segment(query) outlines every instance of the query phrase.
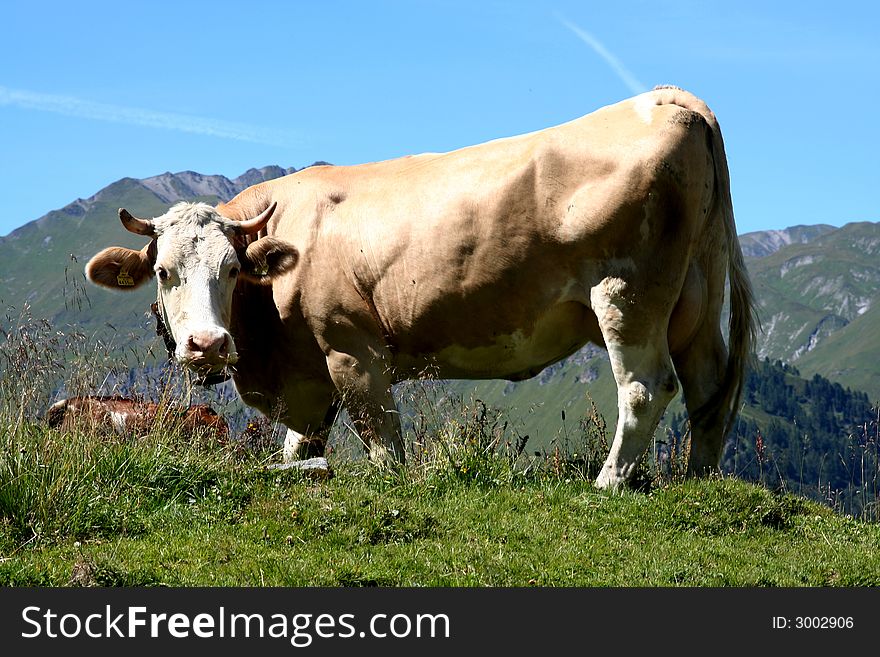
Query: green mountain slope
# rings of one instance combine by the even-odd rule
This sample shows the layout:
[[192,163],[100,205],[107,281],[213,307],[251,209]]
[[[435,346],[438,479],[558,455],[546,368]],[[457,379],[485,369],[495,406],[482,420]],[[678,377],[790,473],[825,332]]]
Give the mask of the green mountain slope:
[[747,262],[758,301],[763,330],[758,347],[758,355],[793,363],[806,375],[817,373],[846,386],[862,389],[876,400],[880,399],[880,364],[876,347],[880,344],[877,300],[880,295],[880,228],[877,223],[850,223],[838,229],[825,232],[806,244],[790,244],[762,258],[749,258]]
[[874,402],[880,399],[880,329],[880,307],[874,307],[845,326],[831,334],[814,349],[802,355],[796,362],[801,371],[809,373],[817,373],[834,381],[843,382],[854,388],[866,391]]
[[74,326],[88,333],[109,323],[120,331],[144,326],[154,292],[149,286],[121,295],[98,292],[84,281],[83,270],[85,262],[100,249],[111,244],[136,248],[143,247],[144,239],[124,231],[118,219],[117,208],[124,207],[141,216],[157,216],[178,200],[202,200],[212,203],[228,199],[251,184],[286,174],[290,171],[274,166],[251,170],[232,181],[221,176],[205,176],[191,172],[168,173],[143,180],[124,178],[110,185],[88,199],[80,199],[27,224],[0,240],[0,260],[5,264],[0,271],[0,305],[10,317],[8,323],[27,305],[33,317],[45,317],[57,326]]

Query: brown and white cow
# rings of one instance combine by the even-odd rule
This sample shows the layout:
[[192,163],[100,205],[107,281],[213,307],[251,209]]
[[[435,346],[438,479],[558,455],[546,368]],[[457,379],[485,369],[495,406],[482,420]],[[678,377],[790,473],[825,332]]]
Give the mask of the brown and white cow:
[[226,421],[207,404],[199,404],[179,409],[172,407],[161,408],[156,402],[136,400],[121,396],[108,396],[86,395],[62,399],[50,406],[46,414],[46,422],[50,427],[68,431],[78,426],[109,429],[120,435],[137,435],[149,432],[159,418],[172,431],[179,431],[183,436],[192,437],[200,433],[210,436],[222,443],[228,441],[229,431]]
[[[610,453],[596,484],[614,488],[629,479],[680,380],[693,426],[689,470],[694,475],[717,468],[724,437],[735,417],[754,330],[752,294],[736,235],[724,147],[716,118],[701,100],[675,87],[662,87],[556,127],[441,154],[427,154],[356,166],[319,166],[254,186],[216,209],[204,204],[179,204],[154,220],[139,219],[120,209],[123,226],[152,240],[140,251],[109,247],[87,264],[87,277],[99,285],[125,291],[157,275],[159,303],[175,341],[177,359],[204,375],[228,368],[244,401],[266,413],[277,412],[289,430],[284,457],[293,459],[305,444],[320,450],[338,403],[346,404],[374,460],[403,459],[404,449],[391,384],[426,371],[443,378],[529,378],[590,341],[607,347],[618,391],[619,418]],[[720,324],[726,277],[731,287],[730,348],[725,345]]]

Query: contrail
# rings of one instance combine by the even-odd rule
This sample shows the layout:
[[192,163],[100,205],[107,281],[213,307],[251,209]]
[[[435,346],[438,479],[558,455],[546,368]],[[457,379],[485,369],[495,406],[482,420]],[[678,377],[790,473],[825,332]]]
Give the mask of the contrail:
[[231,122],[196,116],[101,103],[70,96],[48,94],[0,86],[0,106],[11,106],[93,120],[170,130],[234,140],[279,146],[292,146],[301,141],[294,133],[267,129],[242,123]]
[[597,39],[593,35],[567,20],[557,13],[556,18],[567,28],[597,53],[611,68],[633,93],[638,94],[642,93],[648,90],[646,86],[639,81],[622,63],[617,57],[613,54]]

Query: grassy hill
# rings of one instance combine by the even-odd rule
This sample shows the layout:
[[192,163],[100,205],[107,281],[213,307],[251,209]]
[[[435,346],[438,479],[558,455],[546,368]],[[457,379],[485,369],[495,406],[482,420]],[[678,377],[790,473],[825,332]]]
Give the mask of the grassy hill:
[[880,352],[880,308],[874,307],[845,326],[827,337],[817,348],[799,357],[795,362],[802,371],[818,373],[834,381],[844,381],[852,387],[869,392],[873,400],[880,400],[880,369],[877,356]]
[[880,526],[846,517],[797,496],[772,493],[763,487],[732,479],[681,482],[675,479],[652,479],[647,492],[611,494],[594,490],[584,463],[552,458],[526,462],[488,449],[479,422],[465,427],[454,438],[437,426],[425,458],[413,459],[405,471],[384,473],[361,463],[338,463],[335,478],[316,481],[288,471],[268,471],[263,468],[271,453],[181,439],[162,426],[137,440],[120,440],[94,433],[70,433],[62,440],[45,428],[25,423],[4,430],[0,468],[0,586],[880,586]]
[[[741,238],[759,302],[765,332],[758,345],[760,357],[796,364],[797,370],[786,370],[781,380],[773,368],[761,370],[761,376],[792,399],[788,406],[768,404],[762,395],[750,395],[734,442],[748,458],[727,462],[727,472],[773,485],[797,483],[803,490],[803,471],[787,471],[804,439],[822,447],[825,459],[845,461],[852,448],[854,427],[868,415],[860,405],[859,417],[834,416],[834,422],[802,428],[820,411],[818,399],[794,391],[805,391],[817,374],[852,397],[863,390],[871,402],[880,399],[880,336],[877,299],[880,271],[874,264],[880,244],[880,225],[859,222],[838,228],[822,225],[752,233]],[[9,335],[30,336],[16,347],[64,353],[37,367],[21,367],[18,375],[34,377],[32,389],[39,392],[29,407],[32,416],[56,395],[63,378],[66,392],[137,391],[152,397],[165,372],[154,367],[164,354],[147,313],[155,291],[150,287],[122,295],[98,290],[85,283],[81,268],[91,255],[110,243],[140,248],[144,239],[126,232],[118,222],[117,207],[126,207],[143,216],[156,216],[178,199],[215,201],[229,198],[245,186],[292,171],[275,166],[247,172],[235,180],[186,172],[139,180],[124,178],[87,199],[80,199],[0,239],[0,310],[0,328]],[[426,389],[403,385],[396,391],[405,408],[434,405],[433,416],[442,417],[441,399],[481,400],[500,413],[499,421],[529,455],[575,450],[584,419],[601,416],[610,434],[616,421],[616,392],[606,354],[591,345],[528,381],[451,382]],[[674,400],[655,437],[654,453],[661,456],[669,443],[686,433],[683,403]],[[754,446],[758,431],[767,442],[766,449],[785,472],[771,482],[768,473],[756,473]],[[229,401],[235,394],[229,385],[218,390],[192,392],[198,399],[238,414],[242,408]],[[828,477],[828,470],[816,467],[807,487],[814,497]],[[855,478],[839,479],[849,494],[859,486]],[[61,361],[73,355],[77,363],[63,370]],[[863,504],[846,507],[855,513],[866,510]],[[349,433],[342,423],[338,424],[338,437]],[[0,368],[8,372],[9,363],[0,362]]]

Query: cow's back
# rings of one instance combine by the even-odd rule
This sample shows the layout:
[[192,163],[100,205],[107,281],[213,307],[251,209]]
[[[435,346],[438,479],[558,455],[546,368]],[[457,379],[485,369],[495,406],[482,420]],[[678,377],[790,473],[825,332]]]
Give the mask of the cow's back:
[[355,310],[372,315],[403,369],[416,370],[432,363],[448,376],[529,376],[588,341],[603,342],[590,307],[589,288],[620,266],[652,266],[652,255],[658,248],[679,249],[683,258],[700,227],[696,214],[669,212],[670,208],[707,204],[711,198],[712,160],[706,145],[706,127],[698,114],[677,105],[657,105],[649,95],[619,103],[557,127],[442,154],[427,154],[349,167],[313,167],[259,186],[261,195],[280,203],[269,231],[295,244],[303,256],[297,269],[275,285],[274,297],[283,317],[301,315],[319,331],[331,318]]

